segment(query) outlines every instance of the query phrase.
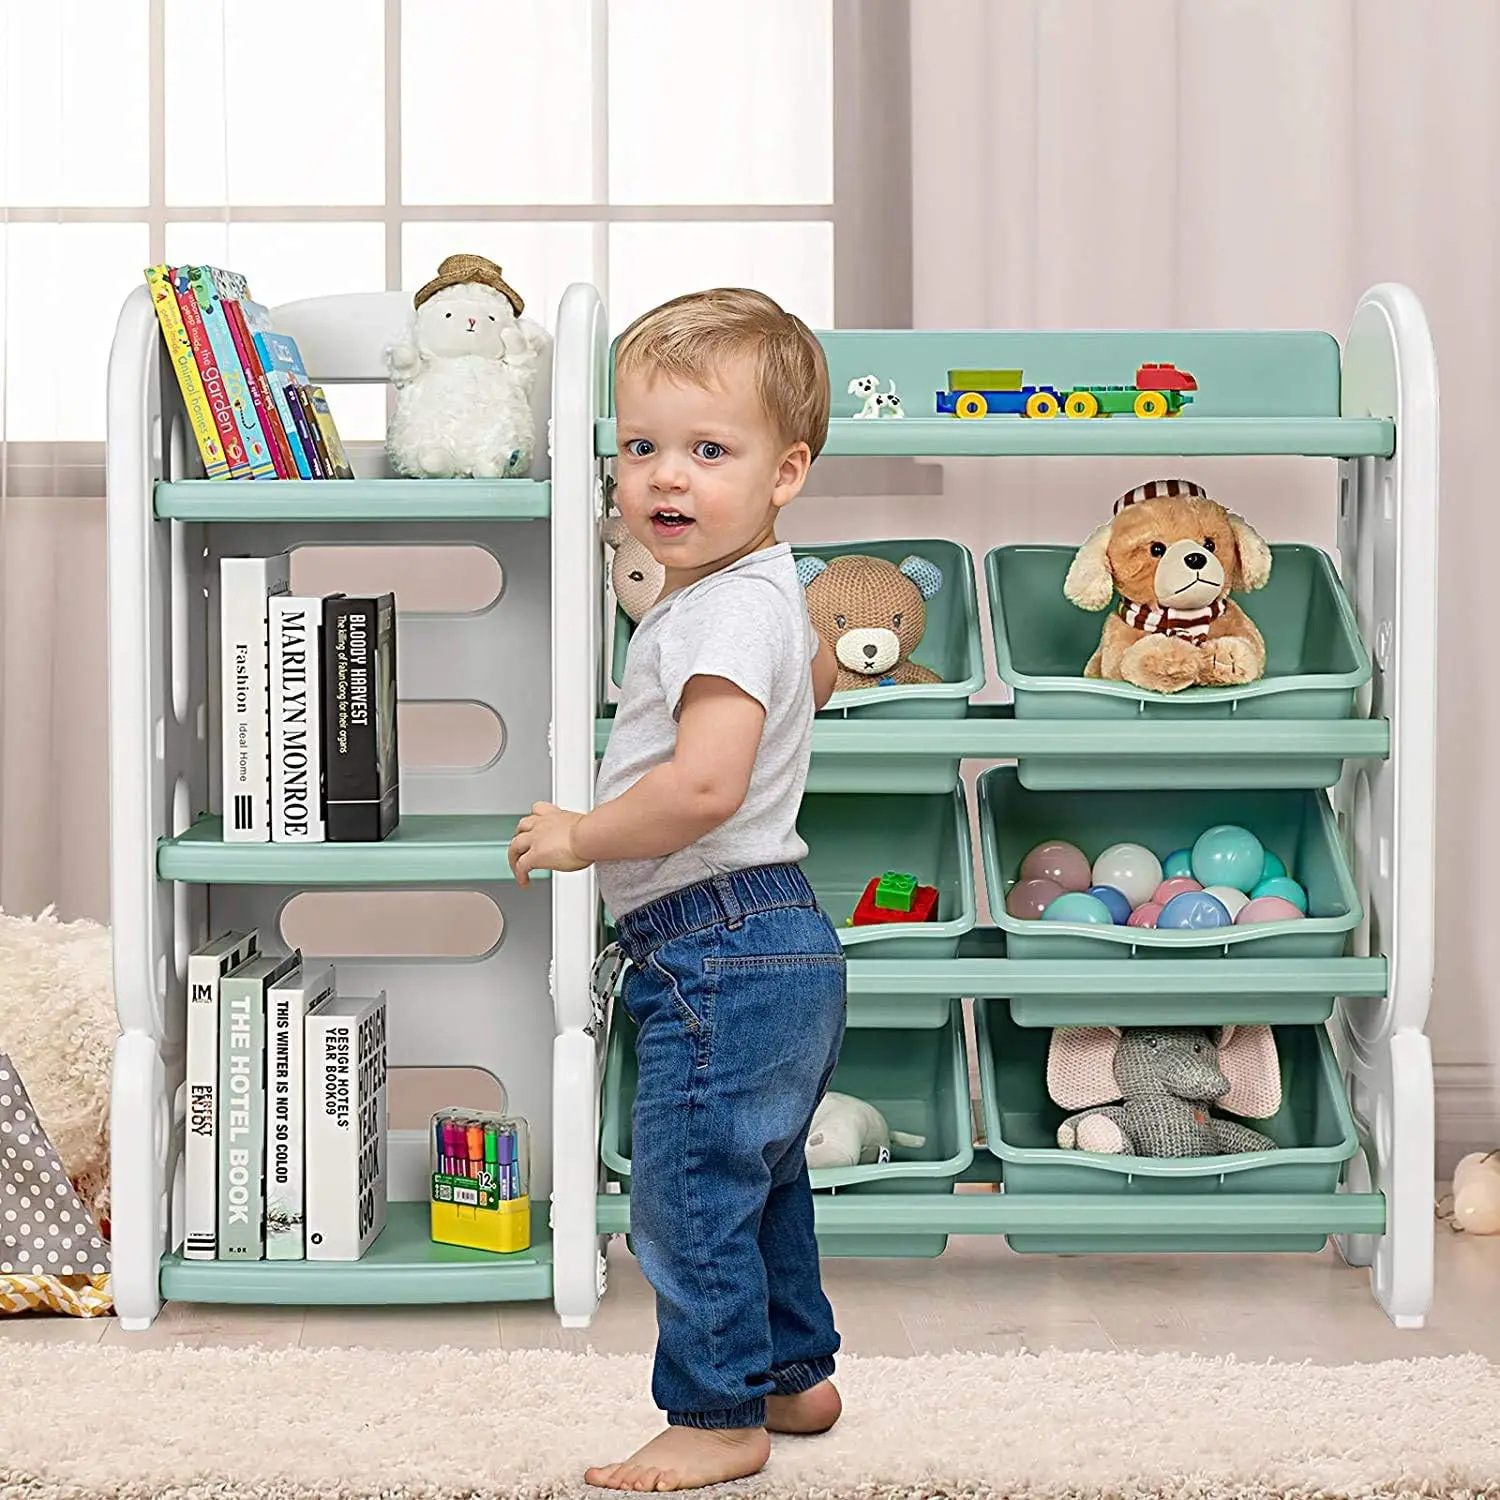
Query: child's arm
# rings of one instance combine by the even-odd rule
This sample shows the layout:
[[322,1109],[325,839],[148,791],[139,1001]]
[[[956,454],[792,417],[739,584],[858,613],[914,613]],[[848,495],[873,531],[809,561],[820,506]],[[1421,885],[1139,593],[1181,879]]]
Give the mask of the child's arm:
[[818,636],[818,647],[812,663],[812,675],[815,706],[817,710],[823,709],[834,691],[838,670],[837,659],[825,640]]
[[623,793],[582,815],[539,802],[520,823],[508,853],[512,869],[523,888],[532,869],[579,870],[595,862],[663,857],[690,845],[731,817],[745,800],[766,714],[760,703],[723,677],[694,675],[683,688],[674,757],[649,771]]

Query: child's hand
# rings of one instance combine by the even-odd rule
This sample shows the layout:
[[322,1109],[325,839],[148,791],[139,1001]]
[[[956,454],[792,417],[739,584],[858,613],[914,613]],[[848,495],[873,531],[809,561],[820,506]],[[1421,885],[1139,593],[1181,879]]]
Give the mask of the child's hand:
[[508,860],[519,886],[528,887],[530,871],[537,869],[572,872],[586,868],[589,862],[579,857],[573,848],[573,833],[584,814],[566,811],[546,801],[533,804],[532,813],[519,820],[517,830],[509,845]]

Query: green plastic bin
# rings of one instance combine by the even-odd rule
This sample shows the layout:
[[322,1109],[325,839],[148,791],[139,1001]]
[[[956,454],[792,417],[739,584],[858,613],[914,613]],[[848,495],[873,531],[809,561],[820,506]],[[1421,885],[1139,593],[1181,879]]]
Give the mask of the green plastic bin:
[[[1156,694],[1123,682],[1083,678],[1082,671],[1098,644],[1106,614],[1083,611],[1067,600],[1062,588],[1075,548],[1026,545],[995,548],[986,555],[985,568],[998,676],[1012,688],[1017,719],[1100,720],[1100,750],[1085,756],[1022,758],[1018,764],[1023,785],[1038,788],[1152,788],[1161,785],[1163,767],[1159,759],[1121,756],[1109,743],[1109,721],[1148,719],[1186,724],[1229,720],[1284,721],[1293,745],[1299,723],[1349,718],[1355,713],[1356,693],[1371,677],[1371,662],[1332,560],[1315,546],[1273,545],[1273,568],[1264,588],[1233,596],[1261,630],[1267,649],[1267,672],[1257,683],[1228,687],[1195,687],[1176,694]],[[1255,763],[1192,755],[1172,759],[1173,785],[1204,787],[1265,786],[1328,787],[1340,779],[1340,757],[1315,754],[1268,757]]]
[[[960,937],[975,926],[977,907],[969,817],[962,785],[951,785],[946,793],[880,795],[816,794],[804,797],[797,826],[810,851],[802,866],[823,909],[837,929],[849,960],[954,958]],[[846,925],[869,881],[888,871],[908,873],[939,892],[934,921],[853,927]]]
[[[881,1110],[891,1128],[926,1137],[922,1147],[893,1147],[890,1162],[811,1172],[814,1191],[859,1194],[948,1194],[973,1160],[973,1131],[969,1091],[969,1065],[960,1004],[952,1002],[947,1023],[939,1029],[847,1030],[830,1089],[866,1100]],[[634,1024],[621,1002],[614,1006],[607,1051],[601,1112],[601,1156],[607,1173],[628,1186],[631,1169],[631,1111],[637,1083]],[[946,1247],[947,1234],[914,1232],[898,1234],[821,1234],[820,1249],[828,1256],[917,1258],[939,1256]]]
[[[1224,1193],[1325,1194],[1336,1192],[1345,1164],[1358,1150],[1356,1128],[1329,1037],[1322,1026],[1274,1026],[1282,1077],[1282,1106],[1270,1120],[1246,1121],[1278,1143],[1279,1150],[1227,1156],[1159,1159],[1065,1150],[1056,1146],[1056,1128],[1069,1112],[1052,1102],[1046,1087],[1046,1063],[1051,1031],[1016,1026],[1003,999],[975,1003],[976,1031],[987,1147],[1002,1162],[1003,1190],[1008,1194],[1152,1194],[1163,1196]],[[1006,1236],[1011,1248],[1021,1253],[1316,1252],[1324,1246],[1327,1234],[1310,1226],[1306,1233],[1237,1236],[1148,1233],[1125,1238],[1084,1233],[1020,1234]]]
[[[1006,934],[1006,952],[1011,958],[1216,958],[1327,958],[1343,956],[1350,932],[1362,921],[1361,904],[1327,794],[1321,790],[1163,791],[1149,798],[1129,791],[1036,791],[1021,785],[1015,767],[999,766],[979,778],[979,821],[988,901],[993,920]],[[1304,919],[1198,931],[1160,930],[1015,919],[1005,909],[1005,898],[1027,853],[1040,842],[1058,838],[1076,844],[1091,861],[1114,842],[1142,843],[1162,859],[1177,848],[1190,847],[1204,830],[1222,822],[1246,826],[1284,861],[1309,896],[1309,915]]]
[[[947,539],[922,538],[905,540],[861,540],[797,547],[794,554],[826,560],[852,553],[881,557],[897,565],[909,555],[920,555],[940,566],[944,585],[927,604],[924,637],[911,659],[941,675],[943,682],[858,689],[835,693],[819,716],[820,720],[902,720],[965,718],[970,697],[984,686],[985,671],[974,561],[967,547]],[[843,754],[829,761],[815,755],[806,787],[809,792],[909,791],[944,792],[958,780],[959,759],[924,755],[890,755],[875,744],[869,754]],[[612,650],[612,682],[619,687],[634,623],[616,606]]]

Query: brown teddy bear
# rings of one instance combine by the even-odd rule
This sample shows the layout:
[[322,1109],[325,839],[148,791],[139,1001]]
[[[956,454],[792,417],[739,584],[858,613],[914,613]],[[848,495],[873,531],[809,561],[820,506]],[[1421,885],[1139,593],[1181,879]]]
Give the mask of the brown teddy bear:
[[1084,676],[1126,681],[1148,690],[1170,694],[1194,685],[1232,685],[1256,681],[1265,669],[1265,645],[1253,620],[1227,595],[1264,586],[1271,571],[1271,555],[1266,543],[1248,523],[1210,498],[1201,486],[1183,479],[1164,479],[1139,485],[1116,500],[1112,520],[1096,529],[1077,552],[1064,583],[1065,597],[1081,608],[1095,612],[1107,606],[1118,590],[1120,601],[1103,625],[1100,645],[1084,668]]
[[798,559],[796,568],[805,588],[813,627],[834,653],[838,665],[835,692],[880,686],[938,683],[943,679],[930,669],[908,660],[923,638],[925,627],[925,603],[942,588],[942,572],[935,563],[914,554],[898,565],[878,557],[848,553],[828,561],[807,555]]

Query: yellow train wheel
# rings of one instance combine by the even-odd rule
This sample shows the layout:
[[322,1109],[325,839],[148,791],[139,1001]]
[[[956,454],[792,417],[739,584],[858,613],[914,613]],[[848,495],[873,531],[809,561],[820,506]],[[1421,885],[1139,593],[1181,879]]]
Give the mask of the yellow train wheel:
[[1163,393],[1155,391],[1142,391],[1136,397],[1134,403],[1134,413],[1139,418],[1159,418],[1165,416],[1168,410],[1168,401]]
[[956,399],[954,406],[955,415],[962,418],[982,418],[988,414],[988,406],[984,397],[976,392],[965,392]]
[[1027,416],[1031,418],[1051,418],[1056,416],[1060,409],[1057,399],[1048,392],[1036,391],[1027,400],[1025,410]]
[[1064,411],[1069,418],[1080,419],[1091,419],[1099,414],[1100,404],[1096,395],[1088,391],[1076,391],[1069,394],[1064,404]]

